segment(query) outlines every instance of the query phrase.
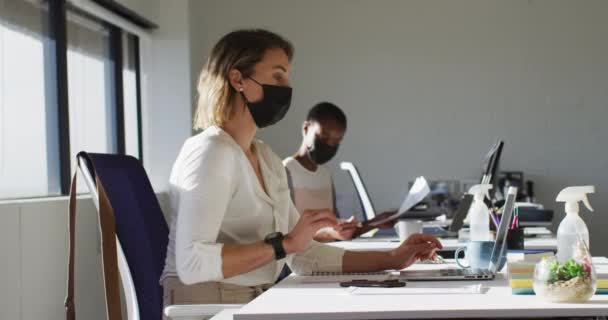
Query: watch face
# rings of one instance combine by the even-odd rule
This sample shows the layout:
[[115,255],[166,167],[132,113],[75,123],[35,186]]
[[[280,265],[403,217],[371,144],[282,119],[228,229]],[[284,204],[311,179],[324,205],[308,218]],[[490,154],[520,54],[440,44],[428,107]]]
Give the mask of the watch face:
[[275,233],[271,233],[266,236],[265,240],[267,241],[282,237],[282,233],[278,232],[273,232]]

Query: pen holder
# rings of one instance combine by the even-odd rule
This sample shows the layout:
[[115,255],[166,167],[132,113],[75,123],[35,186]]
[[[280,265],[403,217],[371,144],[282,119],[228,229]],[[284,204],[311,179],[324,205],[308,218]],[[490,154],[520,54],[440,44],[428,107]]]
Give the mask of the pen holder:
[[525,229],[517,227],[519,228],[512,229],[508,231],[507,240],[507,245],[508,249],[513,250],[524,250],[524,230]]

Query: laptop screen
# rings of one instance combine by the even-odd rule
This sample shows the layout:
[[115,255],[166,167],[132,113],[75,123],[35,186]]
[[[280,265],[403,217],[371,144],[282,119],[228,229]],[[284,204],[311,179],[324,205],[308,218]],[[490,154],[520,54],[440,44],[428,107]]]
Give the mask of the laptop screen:
[[498,267],[501,263],[502,258],[506,255],[507,247],[506,241],[509,228],[510,227],[513,214],[514,205],[517,193],[517,187],[510,187],[508,190],[506,199],[500,223],[496,236],[495,246],[494,246],[490,262],[489,270],[494,273],[496,272]]
[[449,227],[449,231],[454,232],[458,232],[462,228],[463,224],[473,200],[473,196],[469,194],[462,195],[462,197],[458,207],[455,212],[453,218],[452,222]]

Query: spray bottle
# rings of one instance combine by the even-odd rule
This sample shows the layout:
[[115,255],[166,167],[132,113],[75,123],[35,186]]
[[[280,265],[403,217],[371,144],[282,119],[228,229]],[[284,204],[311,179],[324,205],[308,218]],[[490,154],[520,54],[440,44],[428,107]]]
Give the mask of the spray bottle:
[[575,187],[568,187],[562,190],[558,195],[556,199],[557,202],[565,202],[565,207],[566,215],[558,227],[557,238],[557,256],[558,262],[563,263],[575,255],[575,249],[580,246],[579,241],[584,241],[587,248],[589,248],[589,235],[588,228],[579,214],[579,201],[582,201],[589,210],[593,211],[586,194],[595,192],[595,186],[577,186]]
[[473,195],[474,199],[467,216],[470,222],[470,241],[484,241],[493,240],[490,231],[489,209],[484,202],[485,197],[489,198],[489,190],[493,188],[491,184],[478,184],[470,188],[469,194]]

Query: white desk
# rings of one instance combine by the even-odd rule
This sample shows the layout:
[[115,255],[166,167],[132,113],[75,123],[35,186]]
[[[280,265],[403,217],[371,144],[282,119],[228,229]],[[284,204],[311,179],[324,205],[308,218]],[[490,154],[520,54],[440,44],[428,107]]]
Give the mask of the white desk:
[[[459,281],[425,283],[432,287],[452,288],[470,284],[481,283],[487,288],[483,294],[391,294],[388,288],[386,294],[374,295],[359,295],[351,294],[348,289],[339,287],[338,283],[308,284],[302,283],[301,277],[291,276],[236,312],[234,316],[234,320],[262,320],[285,319],[289,320],[308,319],[330,320],[353,319],[398,319],[421,318],[462,318],[541,317],[608,316],[608,295],[596,295],[589,302],[580,304],[564,304],[544,302],[538,296],[522,295],[512,295],[505,274],[501,272],[495,280],[476,282]],[[440,265],[413,265],[411,269],[429,269],[445,267]]]
[[237,309],[224,309],[208,320],[232,320],[234,316],[234,314],[239,310]]
[[[379,241],[366,240],[364,241],[343,241],[328,243],[333,246],[341,247],[347,250],[356,251],[379,250],[390,250],[399,246],[400,244],[399,240],[387,241],[389,240]],[[526,250],[556,250],[557,246],[556,238],[553,237],[549,238],[526,238],[524,241],[524,246]],[[454,251],[460,247],[466,246],[466,242],[460,242],[456,239],[440,239],[443,246],[443,251]]]

